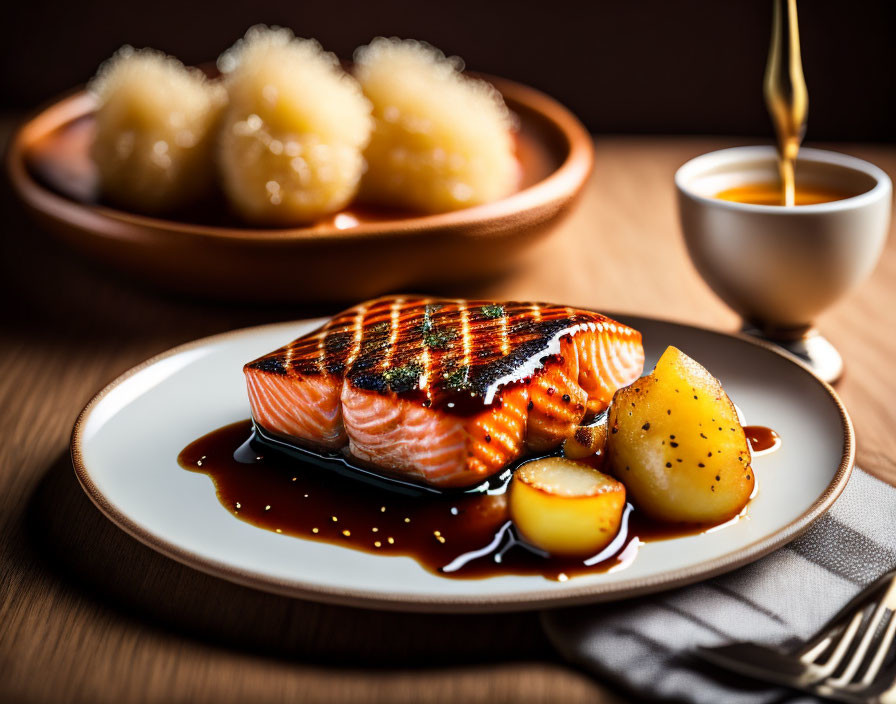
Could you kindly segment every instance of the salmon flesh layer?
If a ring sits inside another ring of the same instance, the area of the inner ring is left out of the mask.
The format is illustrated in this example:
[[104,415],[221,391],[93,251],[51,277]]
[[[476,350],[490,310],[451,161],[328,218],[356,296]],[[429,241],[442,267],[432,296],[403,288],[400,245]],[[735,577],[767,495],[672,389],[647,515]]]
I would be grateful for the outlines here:
[[253,419],[262,430],[298,445],[327,450],[347,449],[356,459],[386,474],[442,488],[473,486],[529,452],[543,452],[559,445],[586,418],[606,408],[616,390],[641,376],[644,360],[640,333],[595,312],[538,303],[447,300],[410,296],[380,298],[348,309],[317,330],[244,366]]

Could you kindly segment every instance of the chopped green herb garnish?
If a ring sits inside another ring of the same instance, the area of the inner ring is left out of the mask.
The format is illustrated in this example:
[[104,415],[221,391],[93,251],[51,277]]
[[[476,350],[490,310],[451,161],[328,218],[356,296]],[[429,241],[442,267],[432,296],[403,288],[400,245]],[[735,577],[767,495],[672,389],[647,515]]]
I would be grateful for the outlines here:
[[494,319],[502,317],[505,315],[504,306],[499,304],[490,304],[481,307],[481,311],[484,317],[488,319]]
[[423,342],[424,346],[435,349],[443,349],[457,336],[456,332],[452,330],[437,330],[432,319],[432,315],[443,306],[440,304],[427,304],[424,309],[423,320],[421,324],[421,330],[423,334]]
[[382,375],[384,380],[392,391],[399,393],[409,391],[418,387],[419,378],[423,371],[422,367],[416,363],[409,363],[399,367],[390,368],[384,371]]
[[450,342],[456,338],[456,333],[452,330],[424,330],[423,335],[423,344],[427,347],[434,349],[443,349],[447,347]]
[[463,390],[469,386],[469,377],[470,367],[467,365],[463,365],[446,374],[446,387],[452,390]]
[[432,315],[443,306],[440,304],[427,304],[424,309],[423,321],[421,326],[424,333],[431,331],[433,327]]

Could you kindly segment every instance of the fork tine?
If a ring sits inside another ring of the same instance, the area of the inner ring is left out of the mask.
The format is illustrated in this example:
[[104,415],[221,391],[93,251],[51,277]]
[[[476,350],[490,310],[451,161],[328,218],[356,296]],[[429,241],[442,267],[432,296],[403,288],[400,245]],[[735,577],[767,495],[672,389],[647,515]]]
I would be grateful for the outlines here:
[[850,683],[864,660],[867,652],[877,635],[883,618],[889,611],[885,601],[881,601],[876,607],[873,614],[864,628],[862,637],[857,647],[850,658],[845,669],[838,677],[829,679],[828,685],[842,687]]
[[829,677],[837,668],[843,659],[846,653],[852,644],[859,630],[863,620],[864,610],[860,609],[853,616],[848,626],[842,633],[834,651],[824,664],[816,664],[817,669],[813,671],[815,682]]
[[828,649],[833,639],[833,633],[826,636],[811,648],[799,656],[800,661],[807,665],[813,665],[818,658]]
[[[855,596],[815,634],[796,655],[804,664],[815,666],[826,677],[834,673],[855,637],[856,631],[861,624],[861,617],[866,609],[878,600],[891,609],[896,609],[896,570],[892,570],[882,576]],[[828,651],[832,642],[837,644],[835,650],[824,664],[816,664],[817,659],[824,653]],[[850,618],[849,624],[844,627],[847,618]],[[859,615],[859,624],[854,623]],[[883,597],[877,596],[883,591]]]
[[881,577],[854,597],[798,651],[789,653],[750,642],[743,642],[711,647],[697,647],[694,652],[706,660],[722,667],[766,682],[782,684],[820,696],[853,704],[866,704],[872,701],[882,704],[896,704],[896,659],[889,659],[896,642],[896,569]]
[[866,686],[870,684],[876,677],[889,651],[896,633],[896,613],[891,613],[890,620],[886,630],[877,650],[862,679],[861,684]]
[[[885,591],[886,596],[882,598],[892,609],[896,609],[896,570],[892,570],[883,575],[856,595],[847,603],[813,635],[795,655],[805,662],[810,663],[806,658],[809,654],[815,652],[824,641],[831,642],[838,633],[838,628],[857,611],[866,608],[868,604],[873,602],[881,591]],[[816,652],[816,658],[822,652]]]

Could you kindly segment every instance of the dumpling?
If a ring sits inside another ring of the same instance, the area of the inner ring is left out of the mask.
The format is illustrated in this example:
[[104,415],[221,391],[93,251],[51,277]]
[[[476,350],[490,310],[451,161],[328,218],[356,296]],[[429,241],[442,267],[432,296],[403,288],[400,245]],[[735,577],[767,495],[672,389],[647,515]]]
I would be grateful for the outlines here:
[[362,181],[361,194],[365,201],[433,213],[458,209],[495,200],[507,195],[517,188],[520,168],[515,157],[513,134],[514,120],[497,89],[485,82],[461,74],[462,65],[458,59],[448,59],[437,49],[418,41],[378,38],[355,52],[355,73],[366,95],[373,104],[375,128],[365,155],[369,167]]
[[342,209],[355,195],[365,166],[362,150],[368,143],[372,127],[371,107],[354,79],[343,71],[334,55],[324,52],[316,41],[296,38],[290,30],[256,26],[219,58],[219,67],[224,74],[229,101],[220,136],[219,157],[223,188],[235,209],[250,223],[285,226],[307,223]]
[[215,178],[214,142],[216,127],[226,98],[222,87],[210,81],[199,70],[187,68],[178,60],[151,49],[138,50],[126,45],[101,66],[88,88],[97,101],[95,138],[90,152],[98,169],[101,192],[109,201],[133,210],[149,213],[159,213],[175,209],[205,195],[213,186]]

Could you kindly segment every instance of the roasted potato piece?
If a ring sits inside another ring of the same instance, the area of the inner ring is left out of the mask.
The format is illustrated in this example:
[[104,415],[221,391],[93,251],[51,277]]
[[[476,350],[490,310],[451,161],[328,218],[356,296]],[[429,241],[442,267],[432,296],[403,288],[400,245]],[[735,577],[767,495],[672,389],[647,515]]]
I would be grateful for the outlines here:
[[678,522],[718,522],[731,518],[743,509],[753,491],[754,479],[749,448],[735,408],[718,381],[703,367],[676,348],[669,346],[660,359],[653,373],[616,392],[608,417],[607,466],[626,486],[636,506],[656,519]]
[[520,534],[528,543],[553,555],[587,557],[595,554],[611,542],[618,532],[625,503],[625,487],[615,479],[583,464],[559,457],[552,457],[526,463],[516,471],[510,486],[510,516]]
[[606,422],[578,427],[573,435],[568,437],[562,445],[565,458],[575,460],[589,459],[589,465],[593,466],[595,461],[602,463],[605,456],[605,450],[607,435],[607,429]]

